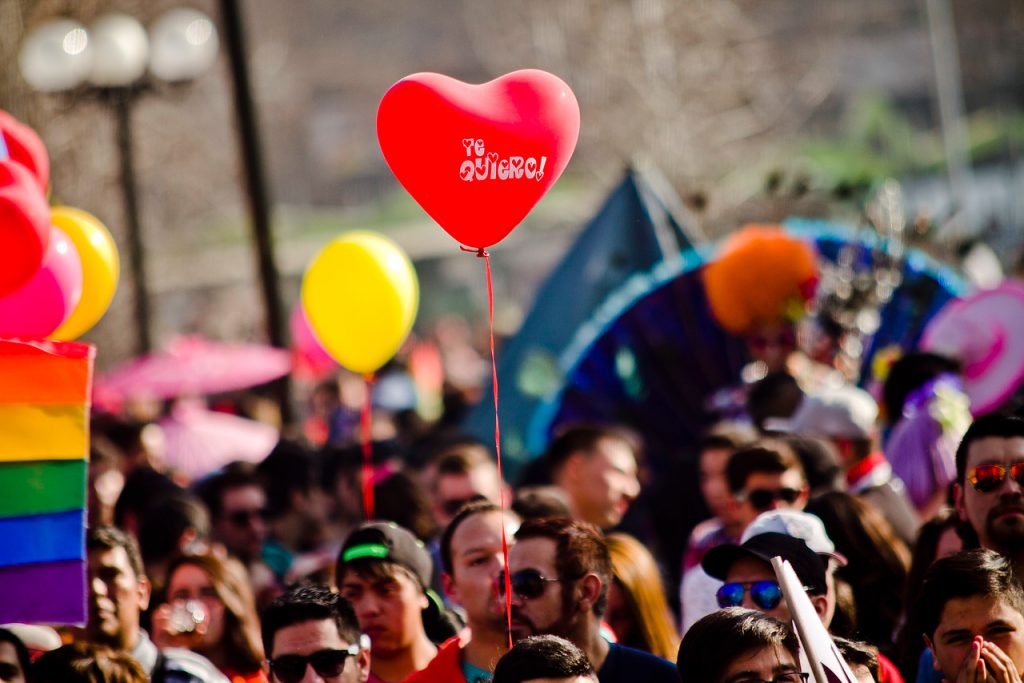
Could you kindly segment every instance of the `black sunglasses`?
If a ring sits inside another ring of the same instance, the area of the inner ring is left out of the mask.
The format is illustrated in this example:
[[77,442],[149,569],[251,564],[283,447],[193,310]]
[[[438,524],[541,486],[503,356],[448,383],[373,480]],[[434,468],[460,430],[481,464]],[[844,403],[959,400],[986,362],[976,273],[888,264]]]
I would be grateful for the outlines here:
[[258,508],[260,509],[239,510],[225,515],[225,517],[233,526],[241,528],[248,526],[253,519],[259,518],[265,520],[268,518],[268,510],[265,508]]
[[780,500],[788,504],[794,504],[801,494],[800,490],[790,488],[770,489],[765,489],[759,488],[737,494],[736,497],[740,502],[747,500],[755,509],[764,511],[770,508],[776,500]]
[[733,582],[727,583],[720,587],[716,593],[717,602],[720,608],[736,607],[742,605],[745,593],[749,590],[751,598],[755,605],[766,610],[774,609],[781,602],[783,595],[779,582],[768,580],[752,582]]
[[[557,578],[548,578],[543,576],[538,569],[528,568],[510,574],[510,581],[512,592],[524,599],[531,599],[539,597],[544,593],[547,583],[551,583],[582,578],[582,577],[567,578],[563,577]],[[505,574],[502,570],[496,578],[497,593],[500,597],[505,595]]]
[[354,644],[343,650],[327,649],[318,651],[306,656],[294,654],[282,655],[268,661],[271,673],[282,683],[297,683],[305,676],[307,665],[311,665],[318,676],[325,678],[338,677],[344,670],[347,658],[357,656],[361,650],[359,644]]
[[990,493],[1001,487],[1008,475],[1024,488],[1024,461],[1007,467],[1003,465],[987,464],[980,465],[969,471],[967,478],[975,490],[981,493]]

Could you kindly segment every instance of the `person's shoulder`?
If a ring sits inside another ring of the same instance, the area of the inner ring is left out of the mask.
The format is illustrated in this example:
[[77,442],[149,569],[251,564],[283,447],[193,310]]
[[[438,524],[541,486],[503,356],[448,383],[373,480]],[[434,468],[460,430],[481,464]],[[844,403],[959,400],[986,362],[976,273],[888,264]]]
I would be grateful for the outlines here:
[[728,543],[733,541],[725,533],[723,523],[717,518],[711,518],[700,523],[692,530],[684,553],[683,566],[685,572],[700,564],[705,554],[714,547]]
[[673,683],[678,683],[678,674],[675,664],[645,651],[618,644],[612,643],[607,657],[598,674],[600,683],[613,683],[617,681],[647,681]]
[[160,650],[160,663],[153,673],[152,679],[154,683],[230,683],[227,677],[222,673],[206,658],[199,654],[183,648],[165,648]]
[[708,542],[708,537],[720,533],[723,527],[722,521],[716,517],[712,517],[701,522],[696,525],[691,532],[689,539],[689,545],[697,545]]

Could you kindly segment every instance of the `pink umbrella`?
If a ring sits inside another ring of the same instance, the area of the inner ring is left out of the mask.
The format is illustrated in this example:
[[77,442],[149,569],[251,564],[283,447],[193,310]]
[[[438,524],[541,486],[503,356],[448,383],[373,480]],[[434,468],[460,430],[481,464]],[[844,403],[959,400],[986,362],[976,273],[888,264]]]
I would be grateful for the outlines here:
[[168,346],[166,351],[149,354],[131,361],[97,379],[96,393],[109,401],[113,397],[131,397],[163,399],[187,395],[201,395],[227,392],[263,384],[288,374],[292,368],[289,351],[268,346],[249,344],[232,344],[210,341],[198,336],[176,338]]
[[263,460],[280,440],[278,430],[263,423],[226,414],[206,410],[200,406],[185,402],[176,406],[170,416],[158,422],[165,437],[165,461],[170,468],[178,470],[193,480],[200,478],[230,462],[241,460],[257,463]]

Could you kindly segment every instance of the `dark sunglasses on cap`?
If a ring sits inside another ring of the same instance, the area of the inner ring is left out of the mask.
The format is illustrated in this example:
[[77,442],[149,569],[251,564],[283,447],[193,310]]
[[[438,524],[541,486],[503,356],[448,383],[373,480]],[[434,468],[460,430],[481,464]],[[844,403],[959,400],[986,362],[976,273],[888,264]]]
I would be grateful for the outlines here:
[[758,488],[736,494],[736,499],[742,502],[746,500],[750,502],[751,506],[758,510],[766,510],[770,508],[777,499],[789,504],[795,503],[801,494],[800,490],[789,488],[783,488],[775,490]]
[[[541,596],[544,592],[547,583],[559,582],[569,580],[575,580],[583,577],[567,578],[548,578],[543,576],[538,569],[529,568],[510,574],[510,580],[511,588],[513,593],[524,599],[532,599]],[[496,578],[496,589],[499,596],[505,596],[505,574],[502,570]]]
[[225,514],[224,517],[232,525],[236,527],[242,528],[250,525],[252,520],[259,519],[266,520],[268,517],[268,510],[265,508],[258,508],[260,509],[240,510]]
[[297,683],[305,676],[308,664],[312,666],[317,675],[323,678],[328,678],[340,676],[344,669],[348,656],[356,657],[360,651],[360,645],[354,644],[343,650],[329,649],[323,649],[306,656],[294,654],[282,655],[268,661],[271,673],[282,683]]
[[745,593],[749,590],[751,598],[755,605],[766,610],[774,609],[781,602],[783,595],[778,581],[764,580],[753,582],[735,582],[727,583],[720,587],[716,593],[717,602],[720,608],[736,607],[742,605]]
[[985,464],[977,466],[968,472],[967,479],[975,490],[982,493],[993,492],[1002,486],[1008,474],[1020,485],[1024,488],[1024,461],[1008,467],[995,464]]

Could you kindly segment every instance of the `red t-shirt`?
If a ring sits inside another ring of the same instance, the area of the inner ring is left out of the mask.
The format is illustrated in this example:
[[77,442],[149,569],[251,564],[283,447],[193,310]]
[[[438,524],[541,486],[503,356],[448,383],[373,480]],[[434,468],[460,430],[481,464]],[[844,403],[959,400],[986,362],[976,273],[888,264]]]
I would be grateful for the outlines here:
[[467,683],[461,664],[461,657],[462,635],[456,635],[441,644],[436,655],[425,668],[408,676],[403,683]]

